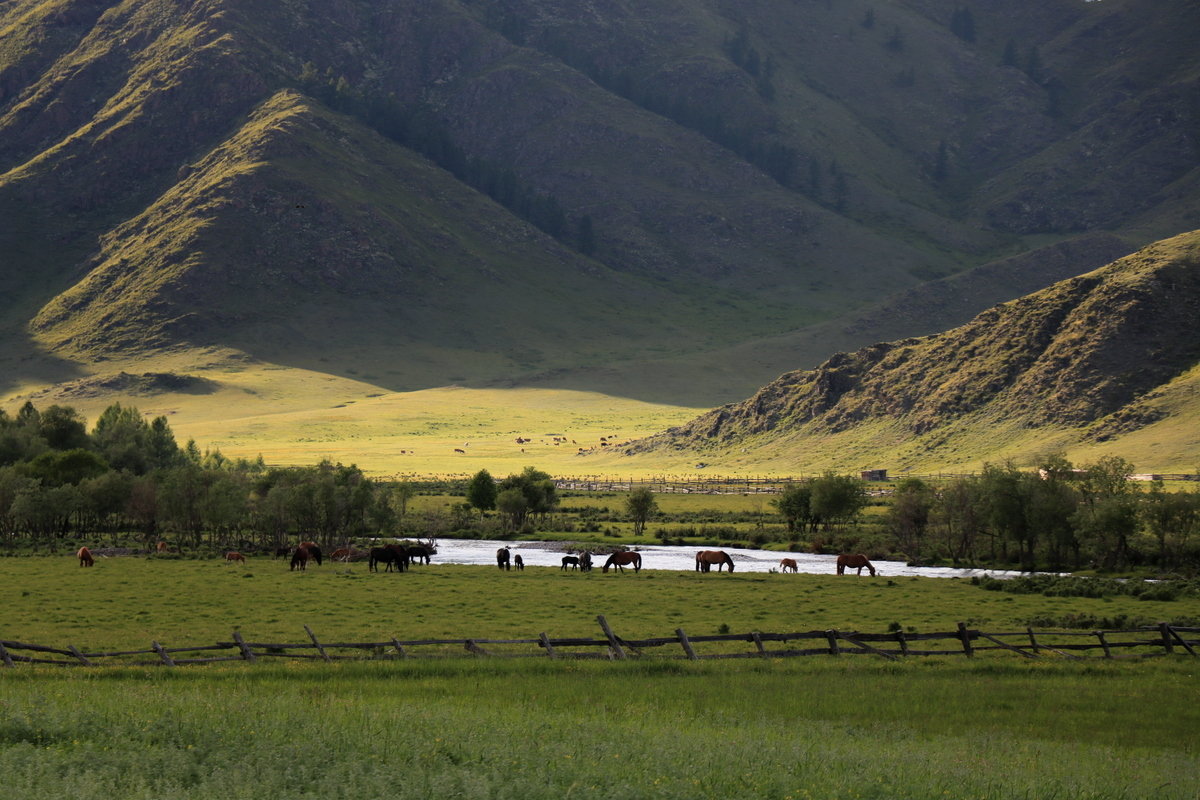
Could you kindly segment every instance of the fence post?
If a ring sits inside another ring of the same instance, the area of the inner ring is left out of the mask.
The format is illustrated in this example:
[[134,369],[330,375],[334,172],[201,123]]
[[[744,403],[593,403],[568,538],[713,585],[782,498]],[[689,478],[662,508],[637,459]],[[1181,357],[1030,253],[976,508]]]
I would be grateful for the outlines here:
[[609,642],[610,647],[616,659],[620,660],[624,660],[626,656],[625,652],[611,628],[603,615],[598,615],[597,620],[606,636]]
[[152,647],[162,660],[166,666],[174,667],[176,665],[173,659],[166,652],[159,642],[155,641],[152,641]]
[[1027,627],[1027,632],[1030,642],[1032,648],[1035,654],[1040,653],[1040,647],[1035,637],[1034,631],[1031,627]]
[[830,655],[840,655],[840,647],[838,643],[838,632],[832,629],[824,631],[828,642]]
[[909,655],[908,643],[903,630],[896,630],[895,636],[901,650],[901,654],[905,656]]
[[79,651],[77,647],[73,645],[68,645],[68,648],[73,655],[80,661],[83,666],[94,666],[94,664],[90,661]]
[[1189,645],[1187,641],[1178,634],[1173,627],[1168,624],[1168,630],[1174,639],[1182,646],[1195,658],[1197,655],[1196,651]]
[[698,657],[694,650],[690,641],[682,628],[677,628],[676,631],[677,636],[689,660],[698,660]]
[[15,667],[15,665],[3,643],[0,641],[0,659],[6,667]]
[[322,657],[326,662],[330,662],[331,658],[326,652],[309,626],[305,623],[304,628],[306,632]]
[[406,654],[402,646],[397,638],[393,636],[392,643],[395,648],[397,652],[402,658],[406,657]]
[[1112,653],[1103,631],[1097,630],[1093,632],[1097,637],[1105,653],[1105,658],[1109,659],[1113,658]]
[[556,652],[546,632],[539,633],[539,639],[549,658],[557,658]]
[[767,654],[763,644],[761,636],[759,632],[752,632],[752,638],[757,647],[758,653],[761,656],[766,657]]
[[966,623],[960,621],[957,625],[958,632],[963,648],[964,654],[969,657],[973,657],[973,649],[970,640],[969,632],[967,629]]
[[233,637],[241,652],[243,659],[250,662],[256,662],[256,657],[245,642],[239,631],[235,630],[233,632]]
[[1174,651],[1173,644],[1170,634],[1170,627],[1165,621],[1159,623],[1158,627],[1162,640],[1162,645],[1164,648],[1166,654],[1173,654]]

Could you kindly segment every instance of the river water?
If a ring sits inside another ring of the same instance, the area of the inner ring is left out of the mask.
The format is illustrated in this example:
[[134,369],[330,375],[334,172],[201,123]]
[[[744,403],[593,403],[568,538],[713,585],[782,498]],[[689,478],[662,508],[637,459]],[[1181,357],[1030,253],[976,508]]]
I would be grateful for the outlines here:
[[[671,546],[648,545],[635,547],[642,555],[642,568],[652,570],[695,571],[695,552],[702,549],[719,549],[731,555],[738,572],[767,572],[779,569],[781,558],[794,558],[800,572],[816,574],[836,574],[836,556],[720,547]],[[564,553],[561,542],[438,539],[433,563],[480,565],[495,565],[497,548],[508,545],[512,554],[520,554],[526,566],[559,567]],[[888,561],[872,561],[879,575],[891,577],[899,576],[954,577],[965,578],[986,574],[996,577],[1013,577],[1021,573],[1015,572],[937,567],[911,567],[902,562]],[[600,568],[608,556],[593,556],[593,566]]]

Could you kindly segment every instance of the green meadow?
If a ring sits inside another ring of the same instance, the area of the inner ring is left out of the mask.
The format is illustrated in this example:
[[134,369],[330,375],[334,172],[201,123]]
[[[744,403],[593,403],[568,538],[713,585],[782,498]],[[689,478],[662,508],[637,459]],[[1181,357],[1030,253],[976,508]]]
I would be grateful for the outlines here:
[[[323,663],[280,661],[199,666],[18,667],[0,670],[0,769],[8,796],[27,798],[510,798],[727,798],[1191,798],[1200,779],[1197,661],[1189,656],[1118,661],[1025,660],[1008,653],[889,661],[870,656],[692,662],[658,659],[625,662],[461,657]],[[989,592],[962,580],[643,571],[639,574],[563,573],[549,566],[504,573],[489,567],[428,565],[400,574],[370,574],[362,563],[290,572],[282,561],[253,557],[246,565],[168,558],[108,558],[85,570],[66,556],[0,558],[0,638],[88,650],[142,648],[155,639],[170,647],[227,640],[235,627],[251,641],[305,642],[305,623],[326,642],[430,638],[599,637],[598,613],[626,638],[668,635],[680,626],[692,634],[822,629],[885,631],[893,622],[923,632],[946,630],[962,619],[991,631],[1021,626],[1032,617],[1082,613],[1173,619],[1200,616],[1200,600],[1140,601],[1130,598],[1057,598]]]
[[[501,572],[492,567],[436,564],[416,567],[402,574],[370,573],[365,562],[316,566],[303,573],[289,571],[286,561],[252,557],[244,564],[169,558],[102,558],[90,569],[79,568],[73,556],[0,558],[0,583],[7,588],[0,610],[0,638],[56,646],[73,644],[85,650],[136,649],[156,640],[167,646],[227,641],[235,627],[253,641],[301,642],[307,639],[303,626],[308,625],[326,641],[380,641],[431,638],[501,638],[601,636],[595,618],[602,613],[625,639],[667,636],[680,626],[691,635],[716,634],[725,626],[732,632],[783,632],[831,629],[884,632],[894,625],[921,632],[952,631],[959,620],[990,631],[1022,630],[1032,622],[1075,615],[1143,622],[1200,620],[1200,599],[1142,600],[1128,596],[1091,598],[1020,595],[984,590],[967,580],[766,573],[706,574],[668,571],[564,573],[555,566],[531,566],[522,572]],[[558,554],[546,551],[543,558],[526,552],[527,563],[555,565]]]

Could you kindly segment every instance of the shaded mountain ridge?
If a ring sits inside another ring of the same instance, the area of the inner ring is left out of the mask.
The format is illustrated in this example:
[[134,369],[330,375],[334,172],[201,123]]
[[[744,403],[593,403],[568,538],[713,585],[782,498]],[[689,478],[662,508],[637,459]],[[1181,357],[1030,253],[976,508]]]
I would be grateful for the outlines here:
[[845,432],[866,424],[896,424],[911,438],[976,419],[983,423],[1012,422],[1027,428],[1069,428],[1098,439],[1157,421],[1162,413],[1138,402],[1200,364],[1200,230],[1154,244],[1109,265],[984,312],[965,325],[938,335],[876,344],[851,353],[839,353],[815,369],[786,373],[745,401],[721,407],[686,425],[629,445],[629,453],[664,447],[679,449],[725,447],[787,438],[797,446],[804,438]]

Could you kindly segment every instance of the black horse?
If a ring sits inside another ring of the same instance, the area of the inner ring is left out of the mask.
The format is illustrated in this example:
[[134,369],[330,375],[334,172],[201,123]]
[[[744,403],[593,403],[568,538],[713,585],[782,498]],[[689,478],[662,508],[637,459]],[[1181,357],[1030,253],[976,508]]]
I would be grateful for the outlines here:
[[590,571],[592,568],[592,554],[586,551],[579,555],[579,567],[581,571]]
[[408,558],[413,564],[422,563],[429,565],[431,560],[430,557],[434,550],[426,545],[411,545],[406,548]]
[[560,572],[569,569],[574,570],[580,568],[580,558],[573,556],[563,556],[561,563]]
[[499,569],[506,570],[510,570],[510,552],[508,547],[501,547],[496,552],[497,565]]
[[524,570],[524,562],[522,556],[519,554],[513,554],[513,566],[518,570]]
[[369,571],[378,571],[377,564],[385,563],[385,571],[394,571],[401,572],[409,567],[409,558],[406,548],[400,545],[391,544],[383,547],[371,548],[369,552]]

